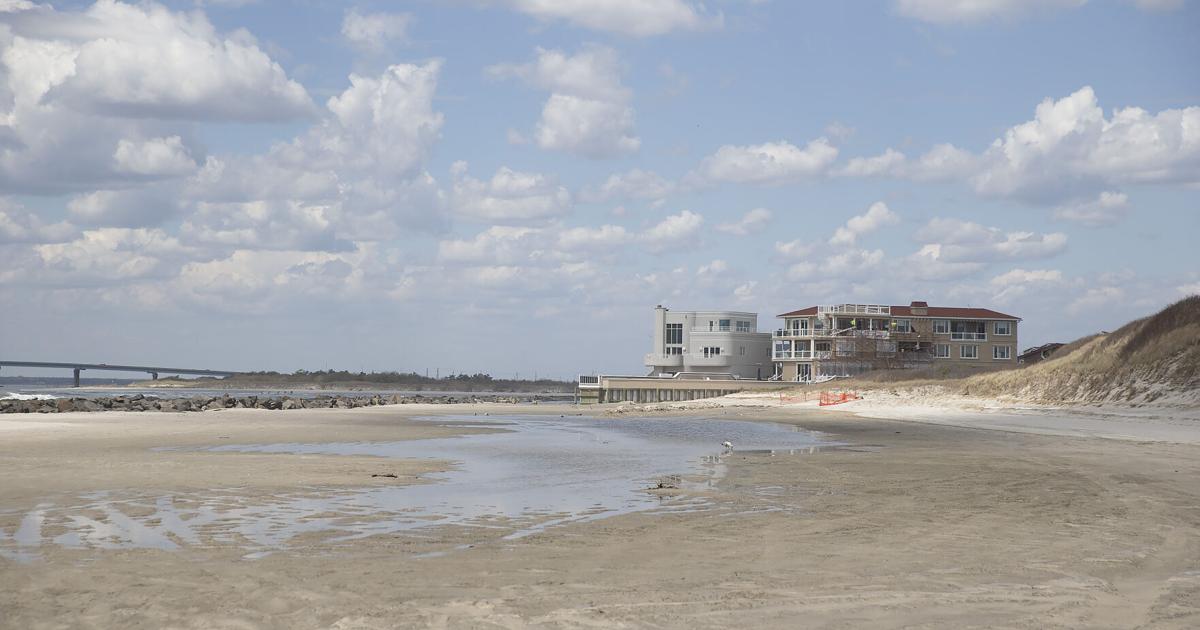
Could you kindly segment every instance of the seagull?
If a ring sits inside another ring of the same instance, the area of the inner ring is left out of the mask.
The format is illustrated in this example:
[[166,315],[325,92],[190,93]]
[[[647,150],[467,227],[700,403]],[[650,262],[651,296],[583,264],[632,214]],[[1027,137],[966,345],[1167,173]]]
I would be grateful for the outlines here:
[[726,441],[722,442],[722,446],[726,449],[728,450],[732,450],[733,449],[733,445],[730,441],[726,440]]

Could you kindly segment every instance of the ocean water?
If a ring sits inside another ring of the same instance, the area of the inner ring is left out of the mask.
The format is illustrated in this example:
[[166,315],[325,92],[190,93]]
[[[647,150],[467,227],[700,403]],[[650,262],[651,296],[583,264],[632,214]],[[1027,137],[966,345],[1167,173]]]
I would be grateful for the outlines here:
[[[416,485],[389,485],[369,478],[357,489],[309,488],[290,494],[258,498],[231,488],[184,494],[131,495],[115,491],[85,495],[75,502],[45,502],[0,522],[20,521],[16,528],[0,529],[0,555],[29,558],[44,544],[101,549],[147,547],[173,549],[195,545],[234,545],[253,557],[301,546],[315,534],[325,544],[382,534],[427,536],[431,526],[469,527],[498,539],[518,538],[561,525],[641,511],[690,511],[706,509],[703,499],[662,497],[646,491],[664,481],[697,487],[714,484],[725,474],[725,458],[740,451],[771,452],[782,456],[813,452],[835,444],[824,436],[788,425],[709,418],[607,418],[512,415],[508,416],[441,416],[423,421],[465,423],[504,431],[450,438],[389,442],[285,443],[220,445],[207,450],[222,452],[380,456],[380,471],[387,471],[386,458],[421,458],[454,461],[454,469]],[[732,453],[721,444],[733,442]]]

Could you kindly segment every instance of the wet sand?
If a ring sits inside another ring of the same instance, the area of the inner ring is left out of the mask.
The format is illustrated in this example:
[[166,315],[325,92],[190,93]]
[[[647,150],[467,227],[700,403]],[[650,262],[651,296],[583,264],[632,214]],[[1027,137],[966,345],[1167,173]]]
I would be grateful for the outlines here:
[[[736,454],[725,458],[726,475],[712,488],[685,491],[708,502],[702,511],[643,512],[558,527],[512,541],[496,535],[514,525],[498,521],[491,528],[445,527],[338,543],[315,534],[288,550],[251,561],[237,545],[187,545],[178,550],[77,550],[45,545],[31,563],[0,558],[0,628],[123,628],[668,627],[892,628],[896,627],[1195,628],[1200,622],[1200,446],[1016,433],[858,417],[837,413],[724,408],[708,414],[800,424],[853,445],[802,455]],[[293,492],[384,483],[415,483],[447,463],[351,456],[152,451],[155,446],[200,447],[235,443],[378,441],[447,436],[468,429],[410,422],[411,414],[515,411],[505,406],[178,414],[59,414],[47,417],[0,417],[0,531],[13,532],[22,514],[40,501],[97,490],[188,491],[234,486],[249,500]],[[368,476],[383,471],[399,475],[394,479]]]

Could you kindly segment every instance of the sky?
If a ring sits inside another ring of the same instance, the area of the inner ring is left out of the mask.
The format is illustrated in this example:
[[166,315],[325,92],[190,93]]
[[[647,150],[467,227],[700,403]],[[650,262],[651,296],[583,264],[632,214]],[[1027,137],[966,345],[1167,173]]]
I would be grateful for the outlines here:
[[757,311],[761,331],[779,326],[776,314],[813,305],[849,302],[987,307],[1020,317],[1022,348],[1112,329],[1200,290],[1200,3],[1190,0],[896,0],[846,3],[733,0],[487,0],[389,2],[259,1],[41,3],[0,0],[0,359],[149,364],[236,370],[386,370],[572,378],[581,373],[638,374],[651,347],[653,307]]

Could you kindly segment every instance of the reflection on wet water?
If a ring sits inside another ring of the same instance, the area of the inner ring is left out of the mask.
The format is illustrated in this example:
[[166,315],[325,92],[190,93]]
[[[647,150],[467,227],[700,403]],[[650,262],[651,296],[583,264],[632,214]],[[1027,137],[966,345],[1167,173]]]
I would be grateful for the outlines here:
[[[450,460],[456,468],[432,479],[433,483],[404,486],[372,486],[353,490],[317,488],[267,498],[247,495],[234,488],[182,495],[139,496],[99,493],[86,496],[74,505],[40,505],[22,514],[15,529],[0,527],[0,554],[25,560],[42,544],[98,549],[131,548],[177,549],[184,546],[231,545],[248,550],[250,557],[298,545],[302,536],[317,534],[325,543],[413,531],[436,524],[497,530],[497,538],[518,538],[553,526],[645,510],[677,511],[699,509],[704,501],[694,497],[661,497],[644,491],[666,477],[683,474],[701,486],[714,483],[724,473],[722,441],[732,441],[734,452],[801,453],[830,444],[817,434],[785,425],[698,418],[616,419],[533,416],[444,416],[425,420],[432,422],[467,422],[507,431],[452,438],[391,442],[231,445],[215,446],[212,451],[353,455]],[[12,522],[0,513],[0,524]]]

